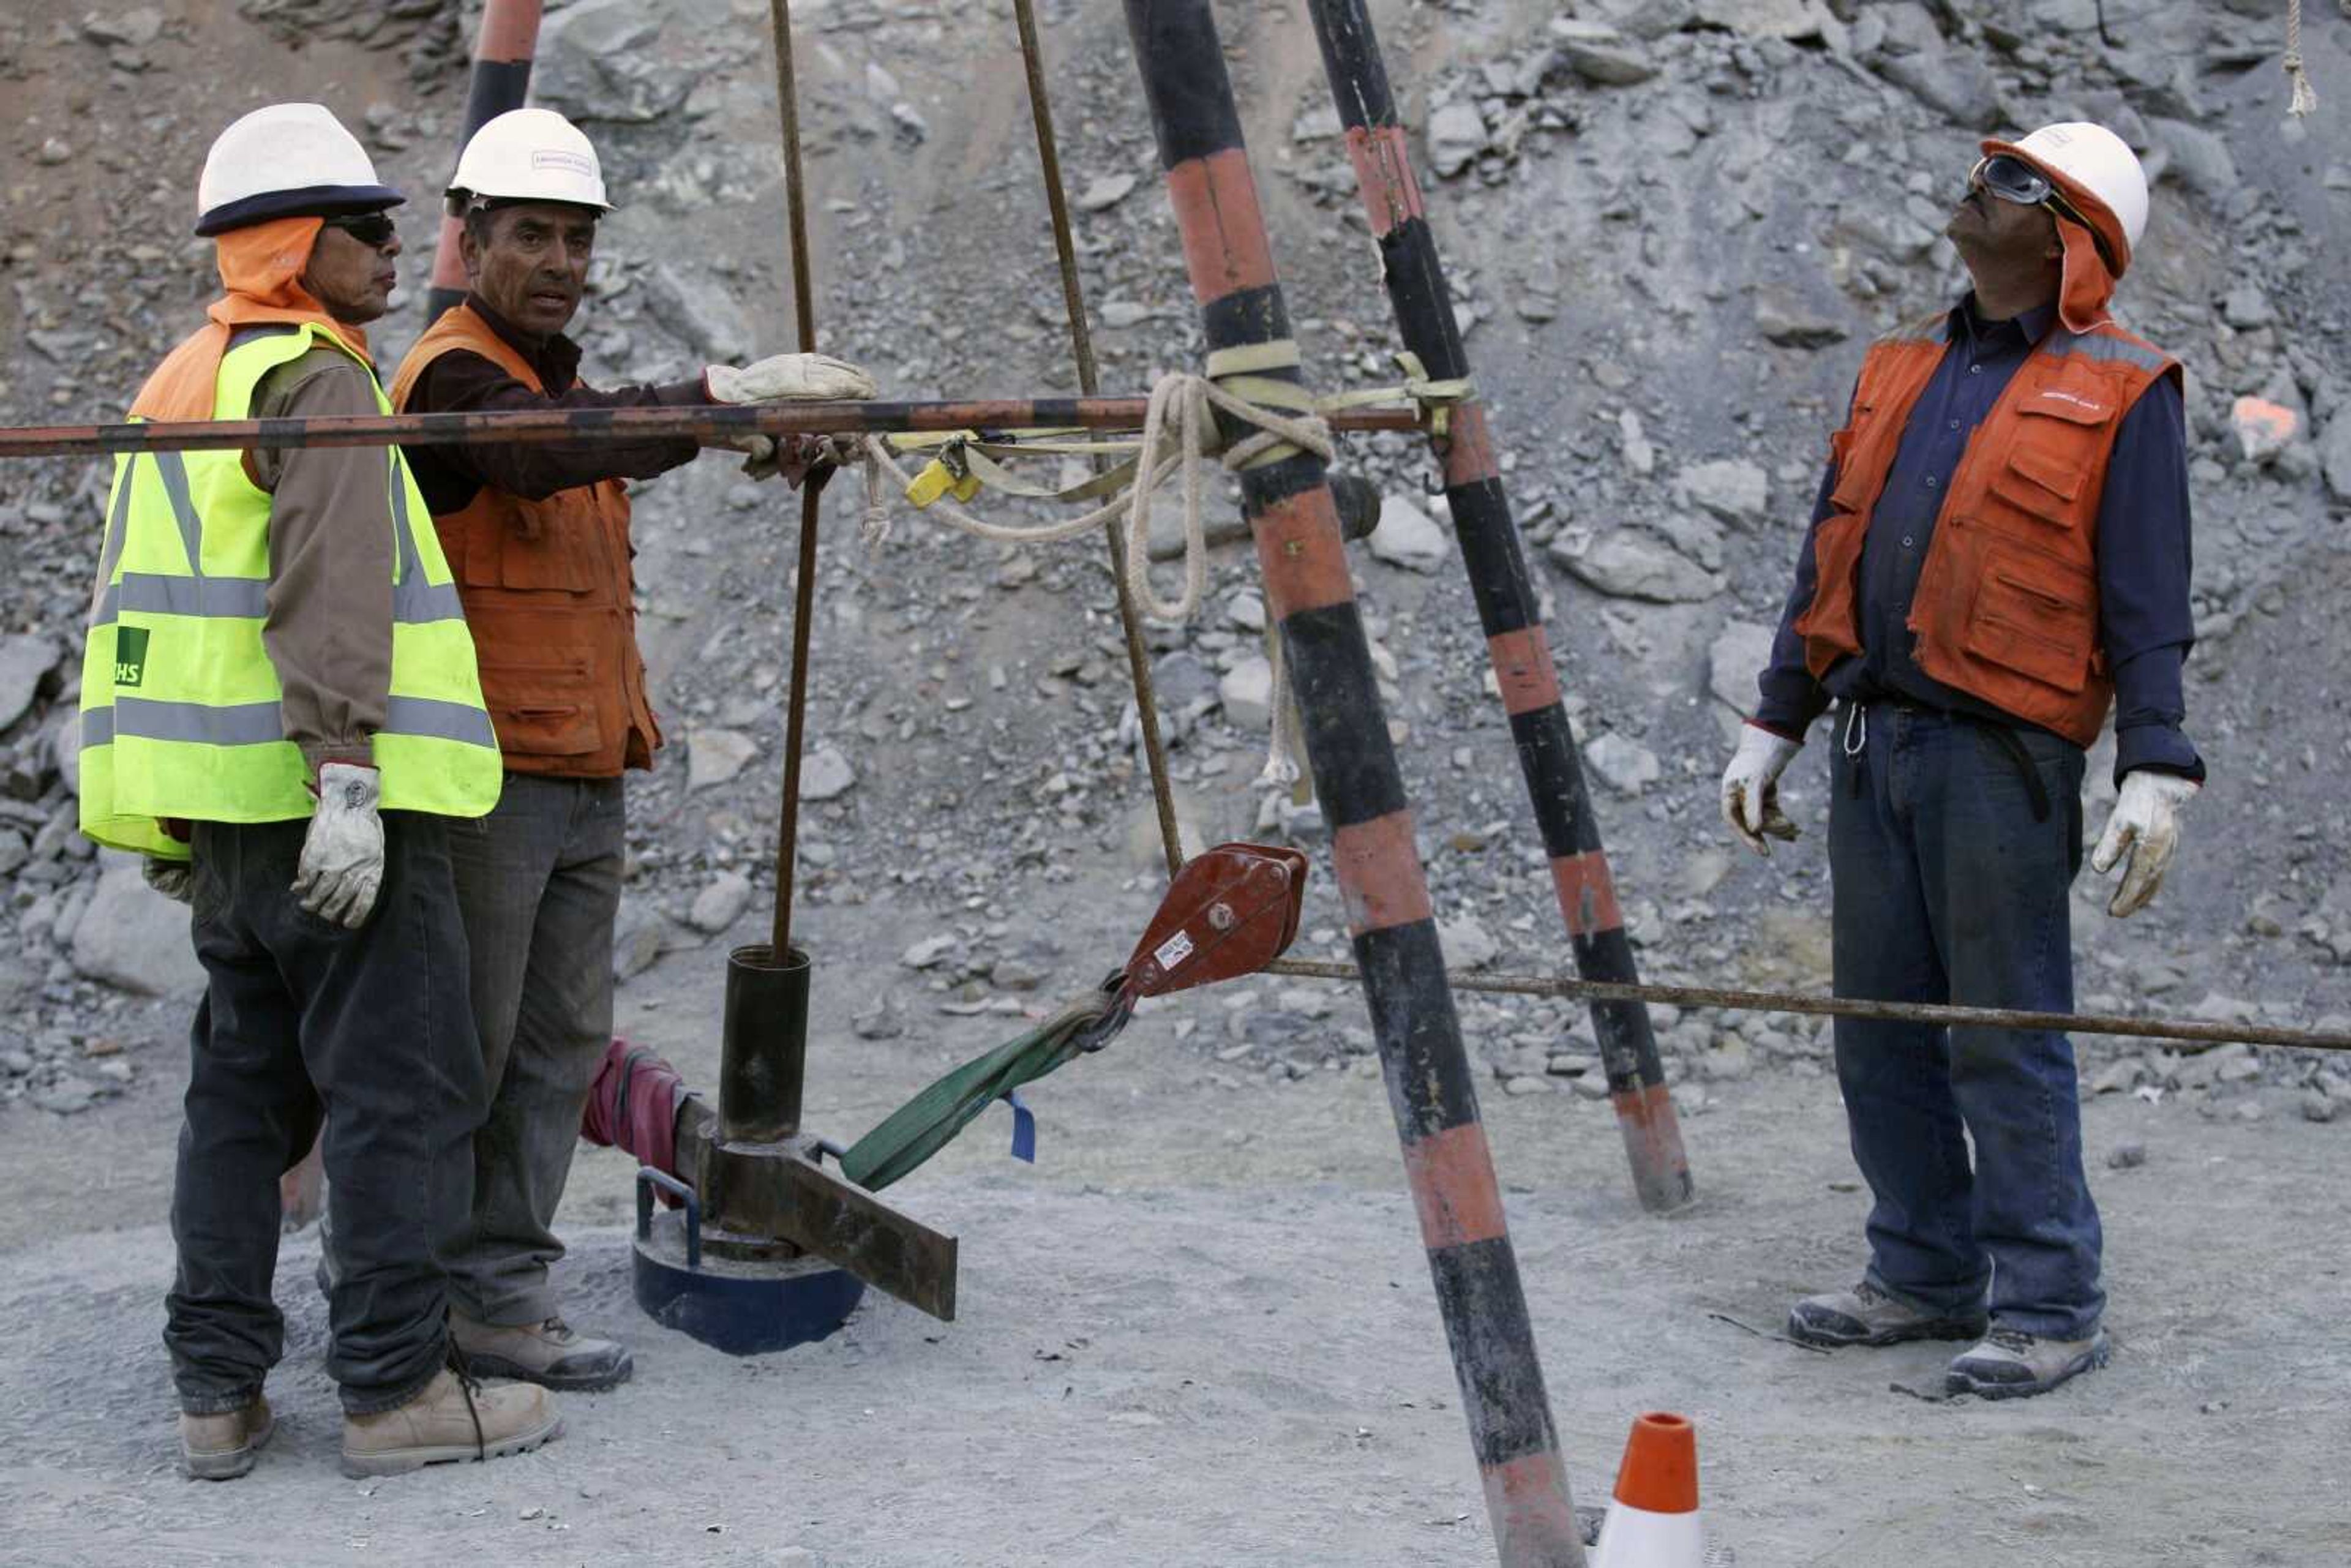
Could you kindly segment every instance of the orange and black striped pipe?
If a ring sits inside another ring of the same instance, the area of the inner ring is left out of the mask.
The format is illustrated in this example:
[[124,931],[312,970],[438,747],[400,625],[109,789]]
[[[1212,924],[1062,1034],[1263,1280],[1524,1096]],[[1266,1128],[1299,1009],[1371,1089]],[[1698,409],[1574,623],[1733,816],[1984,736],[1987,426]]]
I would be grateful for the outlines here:
[[[1240,472],[1242,496],[1295,695],[1314,781],[1332,832],[1335,867],[1500,1558],[1505,1565],[1582,1565],[1583,1561],[1529,1314],[1447,980],[1400,770],[1389,735],[1322,460],[1295,450]],[[1293,402],[1303,383],[1208,0],[1126,0],[1125,8],[1209,351],[1209,369],[1247,362],[1258,402]]]
[[[543,8],[543,0],[486,0],[474,54],[467,99],[457,149],[458,153],[484,124],[499,114],[525,106]],[[428,324],[462,300],[468,286],[459,250],[460,220],[444,213],[441,222],[426,308]]]
[[[1452,516],[1579,974],[1586,979],[1637,984],[1637,972],[1538,607],[1481,404],[1471,400],[1452,408],[1445,434],[1431,434]],[[1364,0],[1310,0],[1309,5],[1402,338],[1433,379],[1468,378],[1469,367],[1377,40]],[[1639,1001],[1593,1000],[1590,1009],[1636,1191],[1646,1209],[1669,1212],[1694,1201],[1694,1186],[1646,1008]]]

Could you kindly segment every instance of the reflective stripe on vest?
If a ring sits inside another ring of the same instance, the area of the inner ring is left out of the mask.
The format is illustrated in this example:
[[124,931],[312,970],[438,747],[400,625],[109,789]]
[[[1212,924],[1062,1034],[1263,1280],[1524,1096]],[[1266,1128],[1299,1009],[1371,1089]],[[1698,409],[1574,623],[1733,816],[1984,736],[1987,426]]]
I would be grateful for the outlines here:
[[[170,856],[185,852],[154,828],[154,817],[258,822],[307,816],[312,809],[300,752],[286,739],[280,688],[262,640],[268,610],[268,495],[251,483],[239,452],[140,454],[119,460],[85,655],[81,719],[82,828],[99,841]],[[502,774],[458,595],[404,463],[394,447],[384,459],[394,532],[391,686],[383,727],[371,737],[386,809],[477,817],[495,804]],[[245,417],[261,376],[318,346],[343,347],[329,332],[308,328],[234,340],[220,371],[214,417]]]

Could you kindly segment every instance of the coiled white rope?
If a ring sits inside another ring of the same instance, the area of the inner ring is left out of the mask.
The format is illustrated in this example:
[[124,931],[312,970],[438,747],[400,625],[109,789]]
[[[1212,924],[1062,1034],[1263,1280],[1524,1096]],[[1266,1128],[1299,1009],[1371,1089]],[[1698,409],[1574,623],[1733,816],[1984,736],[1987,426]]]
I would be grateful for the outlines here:
[[[954,529],[993,542],[1029,545],[1056,542],[1088,534],[1123,515],[1129,592],[1144,613],[1165,622],[1185,624],[1196,613],[1207,580],[1202,479],[1210,458],[1232,473],[1281,460],[1303,451],[1329,462],[1336,451],[1327,422],[1312,413],[1287,413],[1228,390],[1205,375],[1178,371],[1162,376],[1149,393],[1135,479],[1102,505],[1077,517],[1029,528],[990,522],[943,497],[925,509]],[[1174,600],[1161,598],[1148,572],[1151,499],[1170,476],[1181,473],[1183,590]],[[886,497],[905,492],[913,480],[882,437],[864,437],[860,444],[865,495],[862,533],[870,549],[886,542],[893,526]],[[1269,755],[1260,783],[1289,785],[1299,777],[1287,674],[1278,635],[1268,640],[1273,684]],[[1255,434],[1223,447],[1214,415],[1220,410],[1254,427]],[[1261,394],[1280,384],[1249,376],[1248,384]]]

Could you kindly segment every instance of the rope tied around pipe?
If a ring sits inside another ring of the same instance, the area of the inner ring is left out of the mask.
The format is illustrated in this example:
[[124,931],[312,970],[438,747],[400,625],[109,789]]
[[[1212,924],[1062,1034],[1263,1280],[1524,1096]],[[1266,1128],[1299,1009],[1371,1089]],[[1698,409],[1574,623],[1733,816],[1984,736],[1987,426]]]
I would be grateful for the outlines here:
[[[1161,377],[1149,392],[1134,477],[1102,505],[1074,517],[1030,528],[990,522],[942,496],[925,509],[959,532],[993,542],[1032,546],[1073,538],[1123,517],[1125,530],[1127,589],[1146,615],[1175,624],[1186,624],[1196,612],[1207,582],[1202,480],[1210,458],[1232,474],[1309,452],[1328,464],[1336,453],[1330,427],[1303,387],[1261,373],[1296,361],[1295,345],[1286,341],[1210,356],[1207,375],[1174,371]],[[1182,590],[1175,599],[1162,599],[1148,572],[1152,499],[1171,476],[1180,476],[1184,545]],[[883,439],[865,436],[857,443],[865,492],[862,531],[869,549],[885,544],[893,527],[885,498],[892,482],[902,495],[915,483]],[[1299,777],[1286,672],[1278,637],[1270,643],[1273,684],[1269,754],[1259,783],[1288,785]],[[1216,420],[1219,411],[1251,427],[1252,433],[1227,446]]]

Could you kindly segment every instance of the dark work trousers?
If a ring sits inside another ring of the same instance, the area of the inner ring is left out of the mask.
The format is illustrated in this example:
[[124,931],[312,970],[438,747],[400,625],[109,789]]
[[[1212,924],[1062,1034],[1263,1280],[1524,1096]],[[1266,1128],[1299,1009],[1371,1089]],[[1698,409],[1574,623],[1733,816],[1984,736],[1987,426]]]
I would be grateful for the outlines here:
[[308,821],[194,825],[193,937],[210,982],[195,1018],[171,1218],[179,1258],[165,1334],[183,1410],[214,1414],[249,1404],[282,1353],[283,1321],[271,1295],[280,1228],[278,1176],[303,1158],[324,1120],[333,1275],[328,1364],[348,1413],[365,1414],[402,1405],[437,1373],[446,1360],[447,1291],[443,1253],[461,1226],[470,1199],[469,1135],[484,1092],[444,820],[434,816],[385,812],[385,876],[369,921],[352,932],[304,912],[291,891]]
[[450,849],[470,956],[472,999],[487,1079],[486,1110],[474,1138],[474,1195],[470,1223],[451,1263],[452,1297],[456,1308],[480,1322],[506,1326],[539,1322],[559,1312],[547,1274],[565,1249],[551,1229],[577,1145],[588,1090],[611,1037],[613,1012],[612,948],[625,854],[623,784],[620,779],[573,779],[509,774],[496,809],[484,819],[451,824]]
[[[1833,733],[1831,829],[1835,988],[1840,997],[2068,1011],[2073,1003],[2068,891],[2081,861],[2083,751],[2058,737],[1884,702],[1838,710]],[[2063,1033],[1837,1019],[1835,1055],[1855,1159],[1876,1198],[1867,1223],[1870,1280],[1889,1293],[1936,1312],[1973,1310],[1987,1298],[1996,1324],[2068,1341],[2095,1333],[2102,1313],[2100,1221],[2083,1170],[2075,1059]],[[2038,777],[2041,814],[2025,768]]]

